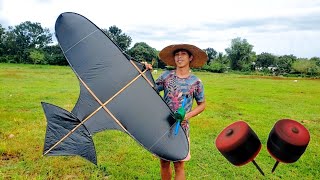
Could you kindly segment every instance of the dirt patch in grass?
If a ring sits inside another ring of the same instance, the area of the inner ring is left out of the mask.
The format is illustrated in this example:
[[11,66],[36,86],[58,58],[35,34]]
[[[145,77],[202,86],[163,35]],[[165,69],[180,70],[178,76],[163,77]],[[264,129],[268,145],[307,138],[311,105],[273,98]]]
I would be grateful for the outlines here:
[[21,154],[19,153],[11,153],[5,152],[1,154],[0,158],[2,161],[6,161],[15,159],[19,159],[21,156]]
[[24,73],[25,73],[24,71],[20,70],[6,70],[6,71],[1,73],[0,76],[1,77],[5,78],[18,79],[22,79],[24,77],[23,74]]
[[289,80],[285,77],[277,76],[256,76],[250,75],[252,76],[241,76],[240,78],[256,79],[266,79],[281,80]]
[[23,156],[19,153],[14,153],[4,152],[0,154],[0,166],[2,166],[8,164],[10,162],[17,162],[19,161],[21,156]]
[[301,80],[313,80],[320,81],[320,78],[307,78],[295,77],[297,78],[292,77],[276,76],[265,76],[253,75],[250,75],[246,76],[242,76],[238,78],[256,79],[265,79],[280,80],[289,80],[287,79],[292,80],[298,81]]

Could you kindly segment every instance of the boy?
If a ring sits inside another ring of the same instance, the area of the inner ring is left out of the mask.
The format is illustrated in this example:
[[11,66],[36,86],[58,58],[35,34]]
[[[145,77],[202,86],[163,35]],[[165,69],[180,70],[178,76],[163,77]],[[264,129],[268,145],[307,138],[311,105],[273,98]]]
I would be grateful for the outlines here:
[[[155,82],[156,84],[155,88],[159,92],[164,90],[164,100],[174,112],[183,104],[186,114],[184,119],[181,123],[182,129],[183,127],[189,138],[189,120],[200,113],[205,109],[205,101],[203,85],[200,79],[191,73],[190,68],[193,67],[200,67],[204,65],[208,59],[207,55],[204,51],[193,45],[187,44],[174,44],[166,47],[160,51],[159,56],[162,61],[168,65],[177,67],[173,70],[163,72]],[[190,150],[188,156],[182,161],[173,162],[175,171],[175,179],[185,179],[184,162],[190,160]],[[161,171],[161,178],[165,180],[171,180],[172,172],[170,165],[170,161],[160,159]],[[196,107],[192,110],[193,99],[195,99],[197,103]],[[152,69],[151,64],[146,64],[147,68]]]

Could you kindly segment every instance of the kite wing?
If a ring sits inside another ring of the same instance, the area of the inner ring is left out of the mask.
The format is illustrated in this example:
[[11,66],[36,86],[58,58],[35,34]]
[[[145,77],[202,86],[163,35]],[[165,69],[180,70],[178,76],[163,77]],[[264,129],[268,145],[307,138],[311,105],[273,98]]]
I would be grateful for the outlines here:
[[[189,145],[187,135],[180,126],[180,133],[175,136],[173,133],[176,121],[173,116],[173,113],[168,106],[154,89],[154,81],[150,72],[140,63],[128,59],[118,46],[99,28],[86,18],[76,13],[62,13],[58,18],[55,26],[56,36],[59,42],[61,48],[67,60],[80,82],[80,96],[72,112],[76,118],[80,120],[80,126],[84,125],[91,135],[92,134],[108,129],[116,129],[125,132],[133,138],[145,148],[152,153],[163,159],[173,161],[178,161],[184,159],[187,155],[189,151]],[[47,120],[50,122],[52,118]]]

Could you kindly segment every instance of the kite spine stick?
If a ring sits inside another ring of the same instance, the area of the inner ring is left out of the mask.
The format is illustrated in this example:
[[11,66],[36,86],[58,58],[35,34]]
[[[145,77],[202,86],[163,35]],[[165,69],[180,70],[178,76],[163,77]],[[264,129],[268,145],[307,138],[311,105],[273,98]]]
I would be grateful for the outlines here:
[[151,87],[155,87],[154,86],[145,75],[144,72],[146,71],[142,72],[141,72],[139,68],[136,66],[132,60],[130,60],[131,64],[133,64],[133,65],[138,71],[145,79],[146,81],[147,79],[147,81]]

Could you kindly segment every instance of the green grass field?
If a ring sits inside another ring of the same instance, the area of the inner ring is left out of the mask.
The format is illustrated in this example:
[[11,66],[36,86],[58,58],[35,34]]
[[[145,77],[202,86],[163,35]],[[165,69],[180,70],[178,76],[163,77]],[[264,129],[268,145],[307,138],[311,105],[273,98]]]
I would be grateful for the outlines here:
[[[320,179],[320,89],[320,79],[289,78],[228,74],[217,74],[201,72],[195,72],[205,84],[207,107],[205,111],[191,120],[191,150],[192,158],[186,165],[187,179]],[[106,131],[96,134],[94,138],[98,161],[97,166],[82,158],[75,156],[42,156],[46,126],[46,120],[40,102],[42,101],[54,104],[71,111],[79,95],[79,83],[72,71],[69,67],[30,65],[0,64],[0,179],[160,179],[159,170],[159,160],[141,146],[126,134],[116,131]],[[225,127],[238,120],[246,121],[259,137],[263,147],[255,160],[266,174],[264,178],[251,162],[241,167],[234,166],[223,157],[215,146],[215,140],[218,135]],[[288,164],[280,163],[275,172],[270,173],[275,161],[269,154],[266,145],[269,133],[277,121],[285,118],[291,118],[303,124],[310,132],[311,140],[305,152],[297,162]]]

